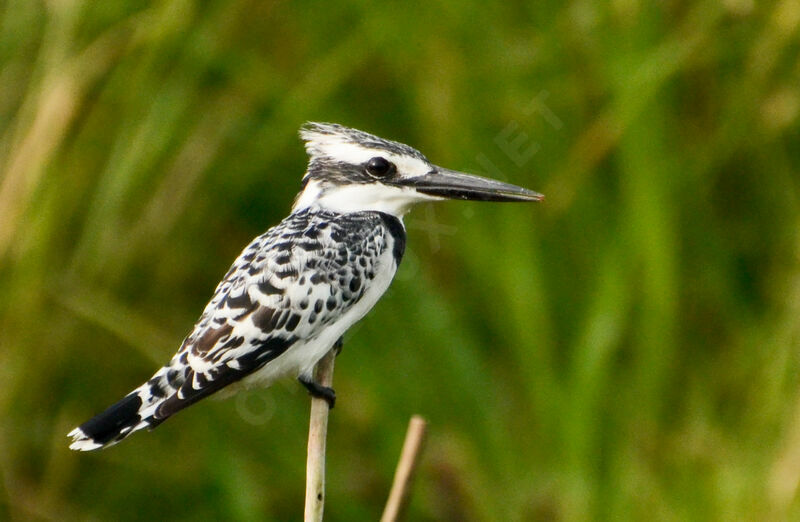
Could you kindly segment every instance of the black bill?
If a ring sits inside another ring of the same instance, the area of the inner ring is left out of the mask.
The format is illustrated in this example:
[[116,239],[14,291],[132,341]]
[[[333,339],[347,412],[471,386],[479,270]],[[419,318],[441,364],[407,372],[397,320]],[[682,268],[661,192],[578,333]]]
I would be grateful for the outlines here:
[[494,180],[438,167],[434,171],[419,177],[403,179],[400,184],[411,187],[420,193],[451,199],[503,202],[515,202],[538,201],[544,198],[542,194],[517,186]]

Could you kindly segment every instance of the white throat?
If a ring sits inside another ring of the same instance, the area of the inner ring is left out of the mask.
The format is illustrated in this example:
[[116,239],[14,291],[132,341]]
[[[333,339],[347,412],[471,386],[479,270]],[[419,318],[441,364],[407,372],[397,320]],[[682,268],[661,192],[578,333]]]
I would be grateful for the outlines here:
[[292,208],[293,212],[309,207],[319,208],[344,213],[364,211],[379,211],[401,218],[408,212],[413,205],[421,202],[442,200],[439,197],[421,194],[410,188],[402,187],[394,187],[381,184],[356,184],[322,188],[318,180],[310,180],[295,202]]

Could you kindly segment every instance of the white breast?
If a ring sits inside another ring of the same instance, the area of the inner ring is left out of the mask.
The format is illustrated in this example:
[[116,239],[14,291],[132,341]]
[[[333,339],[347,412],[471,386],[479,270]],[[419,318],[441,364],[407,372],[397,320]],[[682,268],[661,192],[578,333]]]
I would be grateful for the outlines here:
[[388,288],[397,270],[397,265],[393,255],[394,239],[387,234],[388,244],[381,256],[375,276],[369,283],[362,298],[349,309],[337,320],[331,323],[314,338],[299,340],[284,353],[241,381],[245,387],[268,386],[279,378],[304,376],[310,378],[315,365],[332,347],[337,340],[354,324],[364,317],[373,307]]

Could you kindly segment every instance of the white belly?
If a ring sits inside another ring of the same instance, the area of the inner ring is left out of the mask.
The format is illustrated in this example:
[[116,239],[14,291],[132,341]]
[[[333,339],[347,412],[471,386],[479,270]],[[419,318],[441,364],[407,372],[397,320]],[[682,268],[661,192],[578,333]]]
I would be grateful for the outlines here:
[[315,365],[332,347],[337,340],[354,324],[360,320],[373,307],[388,288],[397,269],[391,246],[382,253],[375,277],[369,283],[362,298],[349,309],[337,320],[331,323],[315,337],[310,339],[300,339],[285,352],[254,373],[247,376],[240,382],[244,387],[269,386],[277,379],[285,377],[297,378],[298,376],[311,377]]

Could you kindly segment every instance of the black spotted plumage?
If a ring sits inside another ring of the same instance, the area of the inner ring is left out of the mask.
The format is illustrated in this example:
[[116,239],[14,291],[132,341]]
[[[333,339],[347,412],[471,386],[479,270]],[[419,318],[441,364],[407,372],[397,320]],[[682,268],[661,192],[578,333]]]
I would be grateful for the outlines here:
[[[278,225],[252,241],[239,256],[218,286],[196,325],[172,360],[144,385],[102,414],[79,427],[86,436],[104,445],[120,440],[136,429],[156,426],[178,411],[252,374],[288,350],[299,340],[313,338],[325,325],[351,308],[365,294],[361,282],[376,266],[385,250],[405,242],[404,230],[396,218],[377,212],[351,213],[343,216],[322,210],[305,209],[291,215]],[[314,300],[313,311],[308,310],[314,287],[324,296]],[[347,263],[350,251],[358,252],[361,263]],[[131,408],[132,397],[138,398],[138,408]],[[127,421],[119,422],[120,411],[128,416]],[[114,420],[106,424],[102,422],[104,416]],[[291,294],[304,294],[293,300]],[[396,264],[401,260],[393,253]]]
[[405,251],[405,232],[401,219],[413,204],[445,198],[491,201],[535,201],[542,197],[526,189],[437,167],[409,146],[335,124],[308,123],[301,131],[310,160],[290,216],[246,246],[223,278],[194,327],[170,361],[143,384],[108,409],[70,432],[73,450],[92,450],[118,442],[137,430],[154,427],[187,406],[224,389],[234,391],[237,385],[270,384],[280,377],[296,376],[310,392],[333,402],[336,394],[312,381],[313,366],[334,346],[339,346],[343,333],[372,308],[390,284]]

